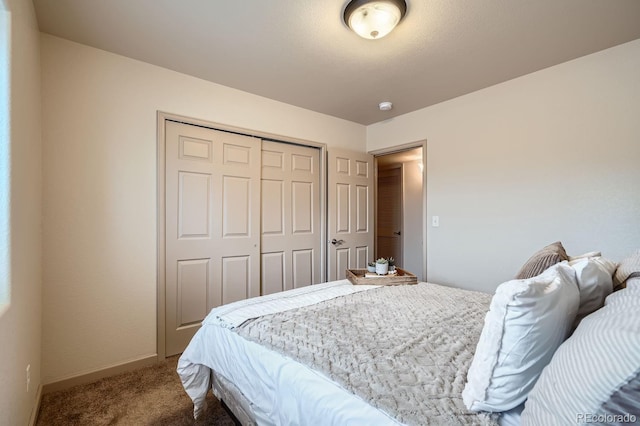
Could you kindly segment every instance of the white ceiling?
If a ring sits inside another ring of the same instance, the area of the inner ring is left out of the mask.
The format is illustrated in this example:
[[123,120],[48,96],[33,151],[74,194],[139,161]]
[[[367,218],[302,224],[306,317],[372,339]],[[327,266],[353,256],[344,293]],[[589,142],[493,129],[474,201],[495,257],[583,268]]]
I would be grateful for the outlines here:
[[[640,0],[407,0],[408,14],[393,33],[380,40],[363,40],[345,27],[341,17],[347,0],[34,0],[40,29],[44,32],[269,98],[366,125],[409,112],[603,49],[640,38]],[[391,112],[380,112],[377,103],[389,100],[395,105]]]

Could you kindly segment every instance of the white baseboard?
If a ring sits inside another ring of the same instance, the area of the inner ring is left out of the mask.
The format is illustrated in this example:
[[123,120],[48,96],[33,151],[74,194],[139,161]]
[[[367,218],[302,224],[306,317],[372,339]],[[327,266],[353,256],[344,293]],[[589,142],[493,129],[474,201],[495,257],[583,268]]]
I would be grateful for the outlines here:
[[35,402],[32,408],[32,410],[29,421],[29,426],[35,426],[37,421],[38,416],[42,397],[42,393],[43,387],[42,385],[38,385],[37,392],[35,398]]
[[74,376],[61,380],[46,384],[42,386],[42,395],[57,391],[64,390],[75,386],[94,382],[104,378],[113,376],[156,364],[158,361],[157,353],[131,361],[119,364]]

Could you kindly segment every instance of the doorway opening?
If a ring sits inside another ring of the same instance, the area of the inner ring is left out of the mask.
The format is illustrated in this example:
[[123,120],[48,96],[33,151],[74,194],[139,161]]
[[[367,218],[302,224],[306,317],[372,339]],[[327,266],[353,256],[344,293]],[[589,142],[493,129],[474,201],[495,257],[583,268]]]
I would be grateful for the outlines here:
[[424,213],[425,209],[424,196],[424,173],[423,146],[419,146],[392,152],[376,155],[376,241],[375,248],[376,258],[385,257],[393,257],[397,266],[417,275],[419,280],[425,280],[426,261],[424,238]]

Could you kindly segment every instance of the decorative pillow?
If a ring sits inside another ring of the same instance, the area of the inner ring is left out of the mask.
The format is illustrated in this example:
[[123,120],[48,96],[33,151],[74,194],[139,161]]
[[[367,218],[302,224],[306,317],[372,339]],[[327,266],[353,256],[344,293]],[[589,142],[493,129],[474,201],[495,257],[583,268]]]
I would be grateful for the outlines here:
[[529,279],[509,281],[498,286],[485,319],[485,323],[467,377],[467,382],[462,395],[465,405],[472,411],[482,411],[501,412],[514,408],[523,402],[534,385],[541,371],[551,359],[556,349],[566,338],[574,321],[579,305],[579,294],[574,271],[567,263],[561,263],[551,267],[542,274]]
[[613,289],[612,277],[616,269],[617,264],[603,257],[580,258],[568,263],[576,272],[576,277],[580,294],[580,303],[576,319],[576,326],[582,318],[602,307],[607,296],[612,293]]
[[594,257],[599,257],[601,256],[601,252],[595,251],[591,251],[593,252],[588,252],[580,255],[574,256],[569,256],[569,260],[570,262],[575,260]]
[[550,267],[562,261],[569,260],[566,252],[560,241],[558,241],[547,246],[532,255],[517,273],[514,279],[524,279],[531,278],[540,274]]
[[[549,365],[545,368],[530,394],[521,417],[522,425],[554,425],[592,423],[608,424],[617,423],[634,423],[640,420],[639,376],[640,372],[640,287],[630,287],[614,293],[607,298],[604,307],[584,318],[574,333],[557,351]],[[621,414],[621,417],[607,417]]]
[[614,289],[625,288],[625,283],[629,278],[633,278],[640,277],[640,248],[628,257],[622,260],[618,266],[614,278]]

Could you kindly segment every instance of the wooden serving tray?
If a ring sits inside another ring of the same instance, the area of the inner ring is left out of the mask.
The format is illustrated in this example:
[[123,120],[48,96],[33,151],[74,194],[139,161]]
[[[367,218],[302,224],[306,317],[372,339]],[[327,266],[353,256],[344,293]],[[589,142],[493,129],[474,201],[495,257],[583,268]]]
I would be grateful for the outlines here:
[[396,268],[397,272],[395,275],[390,275],[371,277],[366,277],[365,275],[368,271],[365,269],[346,269],[346,278],[354,285],[364,284],[371,285],[410,285],[417,284],[417,277],[413,274],[400,268]]

